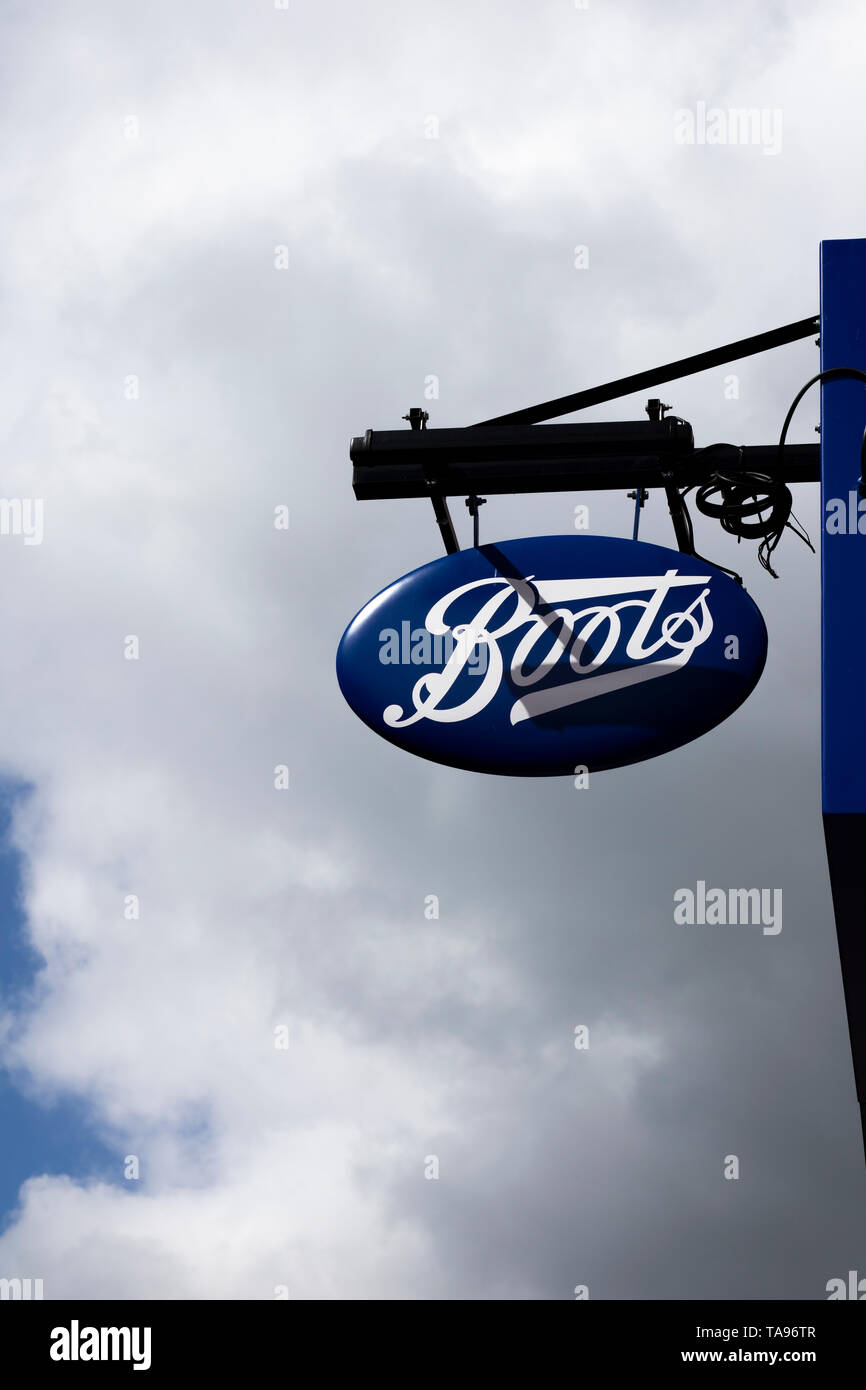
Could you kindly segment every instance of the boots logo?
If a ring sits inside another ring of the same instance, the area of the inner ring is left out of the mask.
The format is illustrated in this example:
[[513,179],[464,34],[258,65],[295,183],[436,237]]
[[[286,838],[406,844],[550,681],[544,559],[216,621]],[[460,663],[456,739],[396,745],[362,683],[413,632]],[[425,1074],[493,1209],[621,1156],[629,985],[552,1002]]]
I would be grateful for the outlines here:
[[[564,536],[511,541],[469,550],[430,563],[386,588],[360,611],[343,636],[337,656],[338,680],[347,702],[368,725],[388,740],[426,758],[478,771],[525,775],[572,774],[579,763],[595,771],[639,761],[683,744],[718,724],[747,697],[760,676],[766,654],[766,630],[757,607],[735,582],[703,560],[649,544],[606,538]],[[412,634],[410,661],[397,635]]]

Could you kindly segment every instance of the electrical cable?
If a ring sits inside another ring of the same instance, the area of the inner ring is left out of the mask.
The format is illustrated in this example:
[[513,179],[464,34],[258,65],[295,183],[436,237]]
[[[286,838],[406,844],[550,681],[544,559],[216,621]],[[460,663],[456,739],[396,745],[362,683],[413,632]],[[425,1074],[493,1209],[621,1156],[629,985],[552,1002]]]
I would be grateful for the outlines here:
[[[779,451],[784,447],[788,429],[797,406],[805,394],[814,384],[843,379],[856,380],[866,384],[866,372],[859,369],[847,367],[838,367],[824,370],[811,378],[796,395],[786,416],[779,442]],[[860,460],[860,483],[864,482],[864,463],[866,463],[866,427],[861,441]]]
[[[750,470],[725,470],[720,468],[713,471],[707,482],[697,488],[695,502],[701,513],[719,521],[726,532],[737,537],[738,542],[743,539],[756,539],[760,541],[758,553],[760,563],[774,579],[778,577],[769,560],[787,526],[814,551],[810,538],[792,511],[794,497],[785,483],[766,474]],[[742,447],[726,444],[709,445],[710,450],[726,450],[735,452],[742,459]]]
[[[779,578],[770,561],[785,529],[789,529],[815,553],[810,537],[793,512],[793,496],[786,483],[765,473],[719,468],[712,471],[706,483],[689,485],[679,491],[681,517],[687,531],[691,552],[699,559],[730,575],[742,586],[742,579],[735,571],[699,555],[694,549],[694,528],[685,499],[690,492],[696,491],[695,504],[701,513],[719,521],[724,530],[738,539],[759,539],[758,558],[763,568],[774,578]],[[806,393],[814,384],[847,379],[866,383],[866,371],[848,367],[836,367],[817,373],[797,393],[786,415],[778,444],[780,469],[788,430],[797,407]],[[861,497],[866,497],[866,427],[864,427],[860,451],[860,474],[858,489]],[[701,456],[717,451],[729,451],[742,461],[743,447],[725,443],[717,443],[700,450]]]

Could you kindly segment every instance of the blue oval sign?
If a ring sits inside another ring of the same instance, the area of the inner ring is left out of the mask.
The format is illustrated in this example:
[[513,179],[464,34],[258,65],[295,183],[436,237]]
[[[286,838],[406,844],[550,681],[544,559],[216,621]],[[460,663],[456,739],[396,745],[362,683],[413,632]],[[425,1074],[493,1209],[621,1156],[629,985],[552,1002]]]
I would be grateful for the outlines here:
[[534,776],[600,771],[657,756],[700,736],[731,714],[749,695],[761,675],[767,652],[767,631],[758,607],[736,582],[701,559],[651,544],[604,537],[557,536],[516,539],[467,550],[427,563],[384,589],[357,614],[344,633],[337,655],[337,679],[349,705],[376,733],[418,756],[478,772]]

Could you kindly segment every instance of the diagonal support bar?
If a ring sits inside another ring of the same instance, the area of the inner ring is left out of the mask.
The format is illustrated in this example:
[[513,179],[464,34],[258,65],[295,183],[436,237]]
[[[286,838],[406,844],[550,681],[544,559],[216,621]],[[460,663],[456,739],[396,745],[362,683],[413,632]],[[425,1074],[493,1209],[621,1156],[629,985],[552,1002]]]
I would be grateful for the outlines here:
[[814,315],[800,321],[711,350],[625,377],[598,387],[590,388],[537,405],[511,412],[480,422],[477,427],[496,425],[527,425],[540,422],[628,395],[814,335],[819,329],[820,318]]

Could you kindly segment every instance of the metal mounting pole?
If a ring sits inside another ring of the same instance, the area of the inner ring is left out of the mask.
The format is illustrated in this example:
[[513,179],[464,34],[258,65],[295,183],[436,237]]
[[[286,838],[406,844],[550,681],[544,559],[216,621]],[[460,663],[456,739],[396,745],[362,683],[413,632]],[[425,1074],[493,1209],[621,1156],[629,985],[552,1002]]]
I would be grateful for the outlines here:
[[[834,380],[821,385],[822,754],[823,819],[856,1086],[866,1150],[866,929],[863,866],[866,843],[866,743],[861,736],[866,698],[866,502],[859,499],[860,451],[866,415],[866,392],[860,382]],[[834,240],[821,244],[821,370],[850,366],[866,371],[866,240]]]

